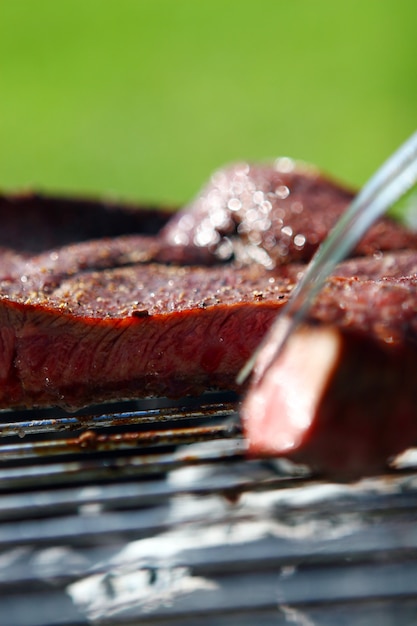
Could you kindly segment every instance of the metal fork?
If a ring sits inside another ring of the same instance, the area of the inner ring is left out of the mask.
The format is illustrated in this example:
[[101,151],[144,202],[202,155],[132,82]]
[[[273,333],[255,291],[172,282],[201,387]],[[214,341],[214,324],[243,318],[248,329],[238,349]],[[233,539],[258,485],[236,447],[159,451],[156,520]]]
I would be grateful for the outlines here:
[[345,258],[376,220],[381,216],[417,182],[417,132],[415,132],[377,171],[368,181],[335,226],[312,259],[302,279],[294,289],[289,300],[279,315],[265,338],[238,375],[237,381],[240,385],[251,373],[261,350],[267,349],[267,362],[263,364],[263,371],[278,356],[290,336],[306,316],[323,285],[338,263]]

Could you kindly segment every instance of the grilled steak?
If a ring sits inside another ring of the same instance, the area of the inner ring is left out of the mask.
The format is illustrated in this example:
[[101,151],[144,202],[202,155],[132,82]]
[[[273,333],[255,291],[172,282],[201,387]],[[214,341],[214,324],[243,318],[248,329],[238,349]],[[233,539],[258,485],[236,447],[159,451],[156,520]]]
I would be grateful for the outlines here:
[[35,277],[28,276],[25,283],[2,281],[0,305],[0,406],[60,405],[73,407],[114,398],[142,397],[150,395],[183,395],[210,387],[233,388],[235,375],[259,342],[288,292],[289,281],[276,279],[259,266],[234,271],[223,268],[183,268],[154,264],[137,264],[129,267],[81,272],[61,280],[54,288],[51,274],[47,293],[42,280],[37,291]]
[[[1,225],[0,246],[0,407],[59,406],[76,407],[105,400],[166,394],[176,396],[212,388],[235,388],[235,375],[258,344],[302,272],[313,251],[350,199],[351,194],[310,171],[283,171],[283,162],[276,168],[233,168],[217,175],[212,187],[181,213],[172,217],[170,211],[152,211],[125,206],[30,196],[0,198]],[[370,276],[403,275],[417,270],[414,251],[387,256],[350,261],[340,267],[340,276]],[[415,236],[389,220],[381,220],[355,253],[362,254],[388,248],[407,248],[415,246]],[[337,326],[341,308],[337,299],[322,306],[329,311],[322,320]],[[210,237],[199,237],[206,228],[210,217]],[[226,181],[226,190],[220,198],[221,179]]]
[[[388,459],[417,443],[417,389],[414,381],[417,368],[417,257],[414,252],[344,263],[339,269],[340,276],[331,279],[319,297],[305,326],[296,332],[280,356],[264,371],[265,351],[259,357],[255,377],[244,404],[242,412],[251,454],[279,456],[283,455],[335,477],[350,478],[379,471],[386,465]],[[352,271],[351,278],[341,277]]]
[[[108,399],[167,394],[173,396],[196,393],[207,388],[236,389],[235,376],[259,343],[288,296],[303,267],[294,264],[279,272],[271,272],[259,265],[243,268],[221,267],[182,267],[151,263],[139,263],[110,269],[71,271],[65,277],[62,272],[62,261],[59,256],[55,261],[58,271],[51,271],[51,259],[47,271],[35,263],[19,278],[0,281],[1,374],[0,406],[60,405],[74,407]],[[317,318],[335,325],[349,326],[349,311],[362,284],[359,280],[336,278],[326,292],[328,298],[317,305]],[[379,260],[380,273],[394,275],[417,272],[417,252],[399,252]],[[402,300],[391,304],[395,314],[385,332],[398,335],[408,316],[412,319],[412,308],[406,308]],[[364,273],[367,264],[377,278],[376,262],[373,258],[356,260],[357,273]],[[367,282],[374,288],[373,301],[390,283],[385,279],[381,288],[377,280]],[[352,270],[353,260],[340,265],[340,272]],[[364,319],[360,328],[366,336],[372,329]],[[62,253],[77,251],[77,246],[62,248]],[[410,293],[407,286],[398,290],[404,295]],[[132,237],[132,255],[136,250],[136,239]],[[365,296],[363,307],[369,307]]]
[[[292,262],[307,262],[339,218],[353,198],[353,193],[323,176],[312,168],[298,167],[288,159],[281,159],[276,162],[275,167],[243,164],[224,169],[214,174],[209,184],[197,198],[168,222],[160,235],[167,245],[161,251],[161,259],[183,263],[209,263],[234,260],[240,264],[260,263],[269,269]],[[377,251],[416,247],[417,236],[385,217],[372,227],[355,251],[354,255],[370,255]]]
[[0,231],[0,251],[10,250],[16,253],[29,256],[66,245],[78,242],[117,236],[137,234],[146,235],[156,235],[172,216],[172,209],[161,209],[151,206],[140,207],[126,204],[48,196],[30,193],[18,195],[0,195],[0,211],[2,227]]

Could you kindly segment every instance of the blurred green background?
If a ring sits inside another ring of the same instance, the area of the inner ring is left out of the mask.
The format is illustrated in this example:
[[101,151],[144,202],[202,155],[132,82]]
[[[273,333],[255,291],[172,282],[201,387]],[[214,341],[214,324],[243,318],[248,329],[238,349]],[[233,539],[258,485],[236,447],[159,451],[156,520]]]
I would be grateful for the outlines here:
[[286,155],[314,163],[343,181],[359,186],[391,151],[415,130],[417,109],[417,7],[414,0],[351,0],[343,3],[323,0],[0,0],[0,189],[7,190],[33,187],[41,190],[100,195],[157,202],[180,202],[190,199],[215,168],[237,159],[261,160]]

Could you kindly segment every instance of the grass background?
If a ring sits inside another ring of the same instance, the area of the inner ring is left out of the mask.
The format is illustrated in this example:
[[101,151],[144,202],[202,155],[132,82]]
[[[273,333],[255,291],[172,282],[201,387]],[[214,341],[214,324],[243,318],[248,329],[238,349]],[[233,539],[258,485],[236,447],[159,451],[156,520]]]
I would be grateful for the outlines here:
[[343,3],[323,0],[0,0],[0,188],[4,190],[27,188],[151,201],[182,202],[192,197],[214,169],[230,161],[266,159],[286,155],[314,163],[344,181],[359,186],[394,148],[415,130],[417,109],[417,14],[415,0],[351,0]]

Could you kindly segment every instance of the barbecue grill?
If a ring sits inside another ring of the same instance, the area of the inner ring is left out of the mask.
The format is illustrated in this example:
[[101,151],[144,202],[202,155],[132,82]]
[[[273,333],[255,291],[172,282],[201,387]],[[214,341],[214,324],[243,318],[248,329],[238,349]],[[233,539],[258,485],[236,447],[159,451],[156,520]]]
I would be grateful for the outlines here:
[[245,457],[245,443],[238,423],[238,398],[231,394],[208,393],[174,403],[164,398],[97,406],[72,414],[54,410],[2,412],[0,448],[0,623],[9,626],[83,626],[88,624],[240,626],[298,624],[303,626],[345,624],[414,624],[417,613],[417,460],[413,450],[406,454],[383,476],[369,478],[351,485],[331,484],[303,468]]

